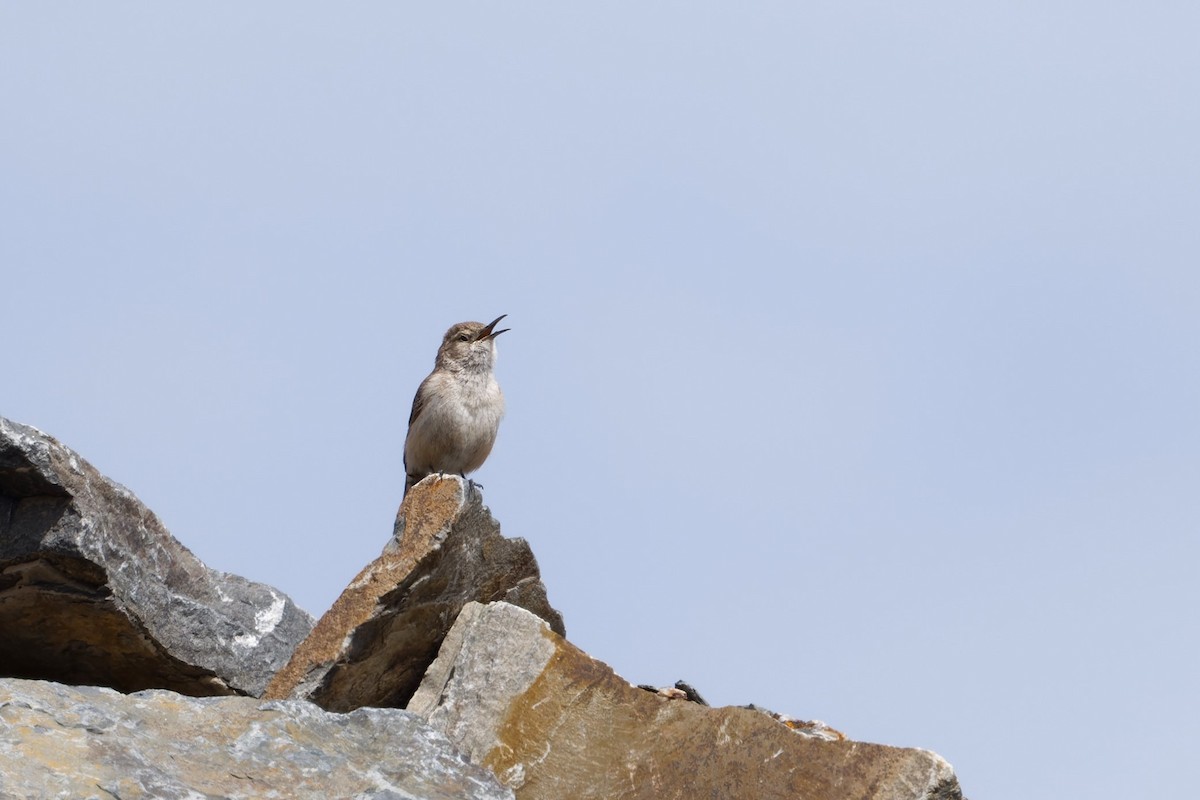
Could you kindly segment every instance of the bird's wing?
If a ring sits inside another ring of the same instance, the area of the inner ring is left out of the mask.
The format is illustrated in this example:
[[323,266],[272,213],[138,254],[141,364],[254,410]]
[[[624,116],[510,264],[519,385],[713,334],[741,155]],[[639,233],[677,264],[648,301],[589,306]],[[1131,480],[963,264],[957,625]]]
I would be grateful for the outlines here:
[[426,387],[432,375],[423,380],[414,396],[412,408],[408,424],[410,429],[424,407],[424,398],[426,394]]
[[[422,390],[425,384],[424,380],[414,396],[413,402],[408,425],[410,434],[414,420],[416,420],[424,406]],[[408,463],[408,443],[406,439],[402,454],[402,459],[407,477],[407,481],[405,489],[406,494],[411,484],[414,483],[413,476],[407,475]]]

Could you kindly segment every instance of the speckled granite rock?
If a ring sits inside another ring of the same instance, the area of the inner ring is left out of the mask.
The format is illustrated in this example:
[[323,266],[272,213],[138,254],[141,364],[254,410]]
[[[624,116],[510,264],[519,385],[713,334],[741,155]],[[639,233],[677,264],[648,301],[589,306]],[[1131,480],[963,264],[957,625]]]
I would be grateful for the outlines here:
[[764,800],[962,800],[957,780],[951,766],[934,753],[811,735],[788,726],[759,711],[737,707],[711,708],[685,700],[675,700],[634,687],[550,630],[540,619],[518,607],[498,603],[467,606],[447,637],[436,660],[408,706],[444,733],[473,761],[490,767],[520,800],[669,800],[701,797]]
[[245,697],[193,698],[166,691],[145,691],[126,696],[106,688],[64,686],[57,683],[0,679],[0,797],[13,800],[143,798],[193,800],[205,798],[239,800],[358,798],[364,800],[507,800],[513,797],[487,770],[468,764],[442,734],[411,713],[393,709],[364,709],[345,715],[331,714],[303,701],[265,702]]
[[359,573],[268,687],[266,698],[304,698],[333,711],[345,711],[364,706],[401,707],[408,701],[462,607],[469,602],[502,600],[533,611],[559,633],[563,633],[562,617],[549,604],[535,559],[525,539],[505,539],[478,492],[458,476],[430,476],[409,490],[399,510],[392,539],[381,556]]
[[0,675],[109,686],[124,691],[166,687],[189,695],[259,694],[312,627],[312,618],[278,590],[237,576],[211,570],[169,534],[160,521],[128,490],[103,476],[79,455],[41,431],[0,417]]

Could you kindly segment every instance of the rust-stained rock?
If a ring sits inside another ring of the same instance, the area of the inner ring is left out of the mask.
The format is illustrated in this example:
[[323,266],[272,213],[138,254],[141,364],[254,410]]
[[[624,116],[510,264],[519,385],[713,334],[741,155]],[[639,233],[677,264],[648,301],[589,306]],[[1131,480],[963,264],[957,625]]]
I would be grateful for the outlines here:
[[958,800],[962,797],[952,767],[929,751],[805,736],[765,714],[748,708],[709,708],[696,703],[671,700],[629,685],[607,666],[577,649],[528,612],[503,603],[466,606],[408,707],[443,732],[473,761],[487,766],[523,800],[666,800],[701,797],[755,800]]
[[165,687],[188,695],[258,694],[312,627],[312,619],[281,592],[237,576],[211,570],[169,534],[160,521],[128,490],[103,476],[80,456],[40,430],[0,418],[0,675],[106,686],[127,691]]
[[403,707],[415,690],[462,607],[472,601],[504,601],[526,608],[549,622],[554,631],[563,632],[561,616],[549,605],[533,554],[524,539],[506,539],[482,501],[479,491],[461,478],[430,476],[409,490],[399,510],[393,538],[380,557],[360,572],[272,681],[265,697],[306,699],[332,711],[346,711],[364,706]]
[[51,682],[0,679],[0,796],[8,800],[44,800],[48,798],[179,798],[239,800],[329,800],[339,798],[370,800],[512,800],[512,794],[485,769],[468,763],[443,736],[414,714],[396,709],[363,709],[350,714],[331,714],[303,701],[265,702],[245,697],[193,698],[155,689],[127,696],[99,687],[70,687]]

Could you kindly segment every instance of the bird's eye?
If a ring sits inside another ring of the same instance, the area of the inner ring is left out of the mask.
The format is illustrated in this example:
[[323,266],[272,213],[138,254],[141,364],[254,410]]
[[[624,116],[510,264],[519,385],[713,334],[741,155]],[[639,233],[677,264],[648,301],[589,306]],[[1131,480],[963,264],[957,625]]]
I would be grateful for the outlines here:
[[471,337],[469,333],[465,332],[461,332],[457,337],[458,341],[465,342],[470,341]]

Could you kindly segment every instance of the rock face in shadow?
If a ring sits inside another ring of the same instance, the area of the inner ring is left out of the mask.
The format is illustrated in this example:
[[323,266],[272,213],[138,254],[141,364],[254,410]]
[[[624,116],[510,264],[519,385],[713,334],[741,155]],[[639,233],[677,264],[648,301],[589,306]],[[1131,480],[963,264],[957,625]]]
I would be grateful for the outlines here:
[[0,417],[0,675],[109,686],[126,692],[149,688],[166,688],[189,695],[258,694],[312,627],[312,619],[279,591],[237,576],[210,570],[170,535],[158,519],[128,490],[103,476],[80,456],[42,432]]
[[931,752],[804,735],[758,711],[736,707],[711,708],[683,700],[673,700],[636,688],[550,630],[541,620],[521,609],[499,603],[465,607],[408,707],[443,732],[474,762],[488,766],[522,800],[665,800],[701,797],[740,798],[759,800],[858,798],[877,800],[960,800],[962,796],[950,765]]
[[56,683],[0,679],[0,718],[5,732],[0,738],[0,796],[7,798],[197,798],[323,800],[330,798],[453,800],[509,800],[513,796],[487,770],[467,763],[443,736],[414,714],[394,709],[363,709],[347,715],[334,715],[302,701],[265,702],[245,697],[191,698],[167,691],[144,691],[127,697],[107,688],[64,686]]
[[503,601],[530,610],[561,635],[564,631],[561,616],[549,604],[533,553],[523,539],[506,539],[475,488],[461,478],[431,476],[410,489],[399,510],[392,538],[382,555],[360,573],[320,621],[269,686],[265,697],[308,699],[329,710],[346,711],[365,706],[403,707],[415,690],[462,607],[473,601]]

